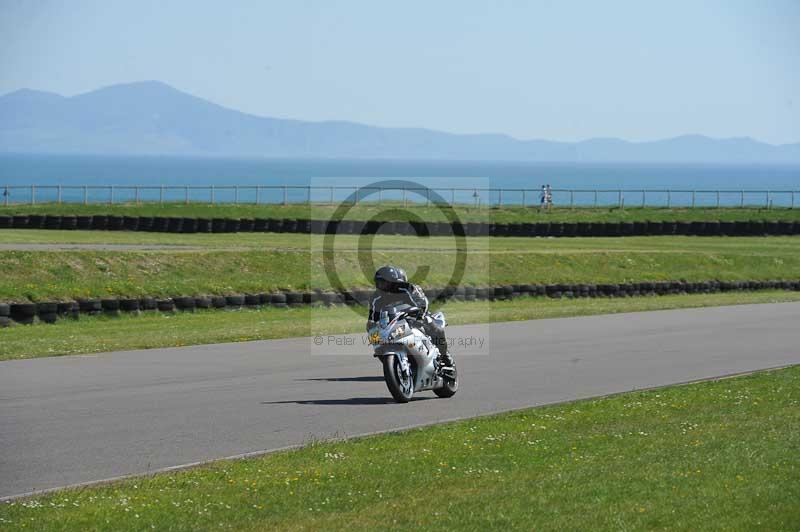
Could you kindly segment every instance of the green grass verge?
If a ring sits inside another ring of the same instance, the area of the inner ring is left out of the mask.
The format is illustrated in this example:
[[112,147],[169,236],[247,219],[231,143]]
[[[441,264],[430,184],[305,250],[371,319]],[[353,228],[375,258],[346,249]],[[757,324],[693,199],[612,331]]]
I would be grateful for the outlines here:
[[800,366],[734,378],[620,394],[347,441],[314,443],[298,450],[237,461],[223,461],[189,470],[133,479],[98,487],[64,491],[0,505],[0,525],[10,529],[61,530],[206,530],[224,528],[238,530],[656,530],[798,530],[800,520]]
[[[194,313],[123,315],[117,318],[97,317],[82,317],[79,321],[63,320],[51,325],[16,325],[0,330],[0,361],[16,359],[138,349],[256,340],[363,331],[366,310],[357,307],[307,308],[280,309],[264,307],[234,311],[199,311]],[[510,301],[482,302],[449,302],[442,306],[451,325],[474,323],[512,321],[587,315],[738,304],[800,301],[800,292],[766,291],[764,292],[682,295],[612,299],[556,299],[523,297]]]
[[[180,251],[0,251],[0,300],[15,301],[117,296],[162,296],[256,292],[285,289],[329,288],[329,282],[321,265],[321,237],[287,237],[283,235],[250,235],[246,238],[215,235],[191,235],[186,243],[204,243],[210,250]],[[509,239],[474,238],[467,241],[466,269],[462,284],[479,286],[524,283],[614,283],[667,280],[671,281],[800,279],[800,239],[792,237],[702,239],[695,237],[631,237],[627,238]],[[453,239],[379,236],[368,247],[373,265],[362,263],[358,253],[359,238],[345,235],[336,239],[336,267],[345,287],[370,287],[374,265],[389,263],[402,265],[411,274],[434,262],[436,266],[426,278],[414,277],[425,286],[444,286],[456,261]],[[19,235],[29,235],[29,242],[70,241],[133,243],[172,243],[175,236],[93,232],[0,231],[0,243]],[[229,247],[248,243],[240,249],[213,249],[224,241]]]
[[[455,212],[462,221],[491,221],[499,223],[547,221],[636,221],[645,220],[664,221],[668,220],[685,221],[725,220],[729,221],[757,219],[782,220],[800,220],[800,209],[776,208],[649,208],[629,207],[624,209],[614,208],[577,208],[557,207],[548,212],[540,212],[537,208],[527,207],[480,208],[463,206],[454,206]],[[164,216],[210,218],[299,218],[330,219],[337,207],[324,205],[243,205],[190,203],[148,204],[94,204],[90,205],[45,203],[47,204],[0,206],[0,214],[73,214],[77,215],[110,214],[133,216]],[[366,203],[355,206],[347,214],[347,218],[361,220],[373,219],[384,220],[405,220],[420,219],[429,221],[443,219],[442,213],[436,206],[409,205],[404,207],[399,203],[387,202],[381,205]]]

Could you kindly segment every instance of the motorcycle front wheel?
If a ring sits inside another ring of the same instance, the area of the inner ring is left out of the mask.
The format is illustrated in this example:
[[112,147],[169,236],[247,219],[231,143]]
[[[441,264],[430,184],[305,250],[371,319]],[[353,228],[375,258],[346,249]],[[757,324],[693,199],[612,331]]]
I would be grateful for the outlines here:
[[396,401],[402,403],[408,402],[413,397],[413,378],[411,374],[404,378],[402,374],[400,362],[396,355],[390,354],[382,358],[384,377],[388,388],[391,394]]

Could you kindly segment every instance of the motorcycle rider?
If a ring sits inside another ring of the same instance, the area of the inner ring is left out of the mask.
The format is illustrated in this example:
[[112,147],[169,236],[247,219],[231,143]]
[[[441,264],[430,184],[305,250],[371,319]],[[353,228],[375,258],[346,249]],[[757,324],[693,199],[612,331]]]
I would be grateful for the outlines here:
[[367,326],[367,331],[379,320],[381,311],[387,308],[403,304],[407,304],[420,309],[417,318],[424,332],[438,348],[440,353],[440,362],[443,367],[452,367],[453,361],[449,354],[444,328],[436,325],[428,313],[428,300],[421,288],[409,282],[404,270],[391,265],[380,267],[374,275],[375,289],[370,299],[370,308]]

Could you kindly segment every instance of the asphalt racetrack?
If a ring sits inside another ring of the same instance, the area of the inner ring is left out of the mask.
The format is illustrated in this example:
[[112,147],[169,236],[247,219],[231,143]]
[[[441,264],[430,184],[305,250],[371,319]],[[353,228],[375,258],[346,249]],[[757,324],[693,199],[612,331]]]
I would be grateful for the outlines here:
[[451,399],[436,399],[432,392],[422,392],[408,405],[393,404],[381,376],[381,367],[359,335],[319,339],[303,338],[0,362],[0,497],[154,470],[162,468],[298,444],[316,438],[351,436],[550,403],[800,363],[800,303],[786,303],[667,311],[451,327],[447,336],[477,343],[454,348],[461,378],[461,390]]

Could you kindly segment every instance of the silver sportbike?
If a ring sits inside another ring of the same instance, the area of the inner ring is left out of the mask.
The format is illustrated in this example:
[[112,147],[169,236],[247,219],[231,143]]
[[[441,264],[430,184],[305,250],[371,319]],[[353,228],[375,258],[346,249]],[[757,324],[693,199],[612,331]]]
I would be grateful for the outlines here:
[[[431,390],[438,396],[444,398],[452,397],[458,389],[458,380],[455,361],[451,367],[441,367],[439,359],[440,355],[438,347],[424,332],[415,318],[420,309],[412,306],[404,304],[381,311],[379,321],[368,330],[369,341],[374,347],[374,354],[382,363],[384,376],[388,389],[395,400],[401,403],[409,402],[415,392]],[[429,316],[440,327],[446,327],[445,317],[441,311]]]

